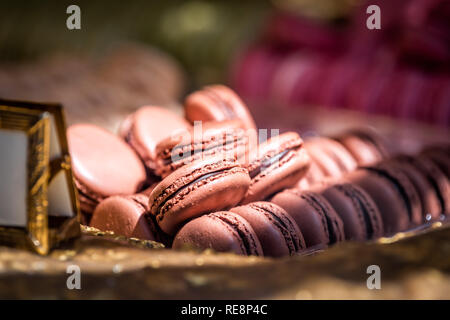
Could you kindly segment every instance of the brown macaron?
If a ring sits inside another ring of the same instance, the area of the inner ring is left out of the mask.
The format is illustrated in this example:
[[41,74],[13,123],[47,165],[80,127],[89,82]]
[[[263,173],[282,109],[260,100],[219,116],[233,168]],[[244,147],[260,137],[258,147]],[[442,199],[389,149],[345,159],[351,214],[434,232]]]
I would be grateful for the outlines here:
[[365,167],[357,170],[347,175],[344,179],[363,188],[371,197],[375,202],[378,207],[383,219],[384,230],[386,235],[390,235],[396,232],[403,231],[421,223],[422,219],[422,210],[419,196],[412,183],[406,175],[392,167],[383,165],[374,167]]
[[195,91],[186,97],[184,105],[185,116],[192,124],[195,121],[220,121],[238,119],[242,120],[243,128],[255,130],[256,126],[254,121],[247,107],[237,94],[234,91],[227,87],[222,85],[212,85],[204,87],[202,90]]
[[398,156],[390,160],[385,161],[396,168],[396,170],[400,171],[407,175],[418,192],[422,205],[422,214],[423,222],[427,222],[437,220],[439,220],[443,210],[442,209],[441,204],[437,190],[430,181],[423,169],[421,171],[420,166],[414,164],[415,161],[413,157],[405,156]]
[[371,197],[360,187],[354,184],[346,183],[340,183],[322,189],[320,192],[329,202],[343,221],[345,234],[347,240],[363,241],[380,237],[383,235],[383,223],[382,218],[377,206]]
[[265,256],[279,257],[298,254],[305,249],[305,243],[303,237],[294,220],[288,215],[284,209],[273,203],[260,201],[262,202],[254,202],[246,205],[233,208],[230,211],[238,214],[249,222],[259,239]]
[[426,175],[427,178],[434,188],[438,196],[441,206],[441,214],[449,216],[450,214],[450,181],[438,165],[430,159],[425,155],[421,155],[412,158],[413,164]]
[[172,248],[175,249],[192,248],[199,249],[212,249],[218,252],[230,252],[241,255],[246,255],[263,256],[262,248],[259,240],[250,223],[236,213],[223,211],[208,214],[192,220],[183,226],[175,237]]
[[246,155],[249,151],[249,141],[244,129],[240,126],[241,120],[230,120],[219,122],[210,122],[203,124],[197,128],[175,135],[163,140],[157,145],[156,150],[157,159],[155,173],[163,178],[172,172],[185,165],[197,160],[215,156],[220,156],[225,159],[237,160]]
[[149,222],[146,218],[149,209],[148,204],[148,197],[141,194],[135,194],[137,195],[123,196],[113,196],[104,200],[98,205],[93,214],[90,222],[90,226],[105,231],[111,231],[118,235],[122,235],[128,237],[133,237],[148,240],[157,240],[156,229],[151,220]]
[[441,170],[447,177],[447,179],[450,179],[450,145],[433,145],[435,146],[430,146],[426,148],[421,152],[421,156],[425,157],[433,161]]
[[214,157],[203,160],[194,162],[175,171],[164,179],[154,188],[149,197],[150,211],[156,218],[157,222],[163,231],[173,236],[184,223],[191,219],[210,212],[225,210],[234,206],[241,201],[247,191],[250,184],[250,180],[247,169],[240,167],[237,162],[225,160],[220,157]]
[[244,204],[267,199],[268,197],[285,188],[293,187],[305,174],[309,166],[310,159],[306,151],[303,147],[303,141],[297,133],[293,132],[288,132],[272,138],[259,145],[258,149],[253,152],[250,156],[250,161],[247,168],[251,179],[251,184],[245,197],[241,203]]
[[319,245],[328,245],[345,240],[344,226],[342,220],[328,201],[321,195],[317,193],[309,191],[302,191],[295,189],[287,189],[275,195],[271,201],[284,209],[294,219],[303,235],[307,248]]

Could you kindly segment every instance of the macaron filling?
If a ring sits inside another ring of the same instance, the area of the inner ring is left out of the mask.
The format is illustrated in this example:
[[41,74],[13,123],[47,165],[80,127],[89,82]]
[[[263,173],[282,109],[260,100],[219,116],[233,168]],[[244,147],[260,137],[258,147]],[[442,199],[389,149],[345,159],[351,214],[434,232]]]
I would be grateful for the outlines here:
[[247,255],[258,255],[256,248],[257,246],[255,240],[249,231],[245,228],[246,227],[238,222],[240,221],[235,221],[232,216],[221,214],[212,213],[212,214],[208,215],[213,218],[217,219],[224,223],[229,227],[237,234],[241,244],[242,251]]
[[250,178],[253,179],[266,169],[270,167],[277,162],[278,162],[285,158],[287,154],[291,151],[295,150],[299,147],[294,147],[287,149],[280,152],[271,157],[263,159],[260,164],[260,165],[254,168],[249,171]]
[[[225,175],[234,174],[234,173],[243,172],[247,173],[247,170],[236,165],[232,165],[224,168],[218,168],[214,171],[203,174],[191,181],[186,183],[182,183],[182,186],[177,188],[176,190],[169,190],[174,188],[177,183],[175,183],[171,186],[164,190],[158,198],[154,200],[151,210],[157,216],[157,220],[161,221],[164,217],[165,212],[171,209],[175,204],[174,199],[178,196],[182,196],[186,193],[190,192],[194,189],[214,180],[219,179]],[[185,176],[180,178],[180,182],[189,178]]]
[[[157,211],[161,213],[162,210],[161,210],[164,205],[169,201],[190,187],[202,181],[220,174],[224,172],[222,170],[220,171],[212,172],[201,176],[194,180],[183,186],[173,193],[168,196],[158,207]],[[161,219],[158,214],[158,220],[162,220]]]
[[[219,152],[223,152],[225,154],[229,151],[233,149],[246,144],[243,136],[237,137],[233,134],[233,139],[225,139],[213,140],[206,142],[195,143],[188,145],[178,146],[171,150],[164,151],[163,165],[169,165],[173,163],[177,163],[190,157],[199,158],[200,155],[204,155],[215,154],[215,151]],[[173,155],[175,155],[177,159],[173,162]],[[227,137],[230,135],[226,135]]]

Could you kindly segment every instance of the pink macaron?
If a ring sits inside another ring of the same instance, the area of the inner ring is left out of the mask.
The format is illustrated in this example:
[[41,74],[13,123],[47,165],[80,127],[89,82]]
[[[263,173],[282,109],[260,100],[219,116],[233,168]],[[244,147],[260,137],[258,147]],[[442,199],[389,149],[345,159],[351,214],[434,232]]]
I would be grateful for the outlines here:
[[158,143],[174,134],[191,129],[191,125],[184,119],[168,109],[156,106],[145,106],[140,108],[126,119],[122,124],[120,130],[120,135],[137,153],[143,161],[146,167],[152,171],[155,167],[156,152],[155,150]]
[[243,128],[255,130],[256,126],[254,121],[246,105],[236,93],[231,89],[222,85],[211,85],[205,87],[201,90],[192,93],[186,97],[184,105],[185,116],[190,122],[194,123],[194,121],[220,121],[238,119],[242,120]]
[[78,190],[81,209],[84,213],[91,214],[101,200],[114,195],[129,195],[137,193],[144,185],[146,178],[145,168],[137,155],[123,140],[109,132],[99,127],[89,124],[78,124],[70,126],[67,130],[67,136],[69,148],[72,160],[72,167],[75,178],[75,184]]

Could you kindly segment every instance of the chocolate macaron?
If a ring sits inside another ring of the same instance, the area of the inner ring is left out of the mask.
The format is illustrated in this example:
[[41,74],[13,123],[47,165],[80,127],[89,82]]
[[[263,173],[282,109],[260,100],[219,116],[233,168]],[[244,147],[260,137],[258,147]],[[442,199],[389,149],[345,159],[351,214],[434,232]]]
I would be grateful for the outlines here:
[[360,166],[365,166],[374,164],[389,157],[389,148],[385,140],[381,137],[373,130],[369,128],[360,128],[356,129],[353,129],[334,137],[333,138],[340,142],[353,156],[354,158]]
[[425,157],[433,161],[441,170],[447,177],[447,179],[450,179],[450,145],[433,145],[435,146],[430,146],[426,148],[421,152],[421,156]]
[[175,135],[163,140],[157,145],[156,150],[157,159],[155,173],[163,178],[172,172],[185,165],[197,160],[215,156],[220,156],[225,159],[237,160],[244,156],[249,150],[248,138],[244,129],[240,128],[240,120],[230,120],[221,122],[210,122],[203,124],[198,132],[194,129]]
[[126,119],[122,124],[120,130],[120,135],[137,153],[147,167],[152,170],[155,168],[156,150],[155,152],[156,147],[159,142],[177,132],[190,130],[191,126],[186,120],[169,110],[165,108],[154,106],[145,106],[140,108]]
[[348,183],[336,184],[319,191],[325,197],[333,207],[342,220],[344,225],[345,236],[347,240],[363,241],[380,237],[383,235],[383,223],[382,218],[377,206],[371,197],[361,188],[356,185]]
[[418,193],[422,204],[422,214],[423,222],[427,222],[440,219],[440,217],[443,211],[438,190],[433,186],[432,177],[428,177],[427,170],[421,167],[420,164],[414,164],[414,157],[406,156],[399,156],[385,161],[396,168],[396,170],[401,171],[408,176]]
[[98,205],[93,214],[89,225],[100,230],[107,231],[111,231],[118,235],[122,235],[128,237],[133,237],[148,240],[157,240],[156,228],[152,221],[147,219],[146,216],[149,210],[148,201],[148,197],[141,194],[135,194],[137,195],[123,196],[113,196],[104,200]]
[[251,179],[251,183],[247,193],[242,202],[244,204],[265,199],[279,191],[286,188],[293,187],[307,172],[309,165],[310,159],[306,151],[303,146],[303,141],[297,133],[293,132],[287,132],[275,137],[273,137],[263,143],[250,155],[250,159],[247,168]]
[[186,97],[184,105],[185,116],[192,124],[195,121],[220,121],[238,119],[242,120],[243,128],[255,130],[256,128],[255,123],[247,107],[238,95],[234,91],[227,87],[222,85],[211,85],[205,87],[201,90],[192,93]]
[[448,178],[438,165],[428,157],[425,155],[421,155],[412,158],[412,163],[423,172],[426,176],[428,180],[434,188],[438,196],[441,206],[441,213],[448,216],[450,215],[450,182]]
[[382,216],[384,229],[386,235],[390,235],[396,232],[403,231],[420,224],[422,220],[422,210],[419,196],[411,181],[405,174],[400,171],[395,170],[395,168],[384,165],[373,167],[366,167],[359,169],[345,177],[346,181],[357,184],[361,187],[370,195],[377,205]]
[[175,234],[186,221],[207,213],[217,211],[229,209],[239,203],[245,195],[250,184],[250,180],[247,169],[241,167],[237,162],[225,160],[220,157],[213,157],[203,160],[194,162],[175,171],[164,179],[154,188],[149,197],[150,211],[156,218],[157,222],[163,231],[171,235]]
[[305,247],[305,243],[301,232],[293,219],[288,215],[284,209],[273,203],[260,201],[262,202],[254,202],[246,205],[233,208],[230,211],[238,214],[250,223],[260,242],[265,256],[278,257],[299,254]]
[[224,211],[220,211],[205,215],[190,221],[179,231],[175,237],[172,248],[177,249],[188,247],[200,249],[212,249],[218,252],[232,252],[241,255],[248,255],[263,256],[262,248],[259,240],[251,225],[243,218],[236,213]]
[[342,220],[328,201],[323,196],[318,193],[309,191],[302,191],[295,189],[287,189],[275,195],[271,201],[284,209],[294,219],[303,235],[307,247],[311,247],[319,245],[329,245],[345,240],[344,226]]
[[72,167],[78,192],[81,210],[85,213],[91,214],[99,202],[108,197],[115,195],[129,195],[137,193],[144,185],[146,178],[145,168],[137,155],[123,140],[109,132],[96,126],[89,124],[77,124],[70,126],[67,130],[67,136],[69,148],[72,159]]

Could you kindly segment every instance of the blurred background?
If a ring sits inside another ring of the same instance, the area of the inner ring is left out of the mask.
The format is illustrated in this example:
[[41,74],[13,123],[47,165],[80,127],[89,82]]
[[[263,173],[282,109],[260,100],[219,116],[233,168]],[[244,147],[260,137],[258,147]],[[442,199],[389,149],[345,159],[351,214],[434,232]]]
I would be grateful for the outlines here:
[[[307,0],[217,1],[198,0],[178,1],[73,1],[1,0],[0,5],[0,98],[63,102],[66,107],[70,123],[81,121],[97,122],[113,130],[124,116],[143,104],[157,104],[177,109],[187,93],[209,83],[226,83],[238,91],[251,108],[259,124],[266,124],[276,113],[285,115],[287,127],[297,126],[298,119],[309,119],[306,115],[311,112],[328,116],[339,109],[369,115],[370,119],[380,116],[401,121],[425,123],[447,129],[450,123],[450,1],[440,0]],[[67,30],[66,25],[66,7],[76,3],[81,9],[81,30]],[[368,30],[366,7],[374,4],[381,8],[381,30]]]

